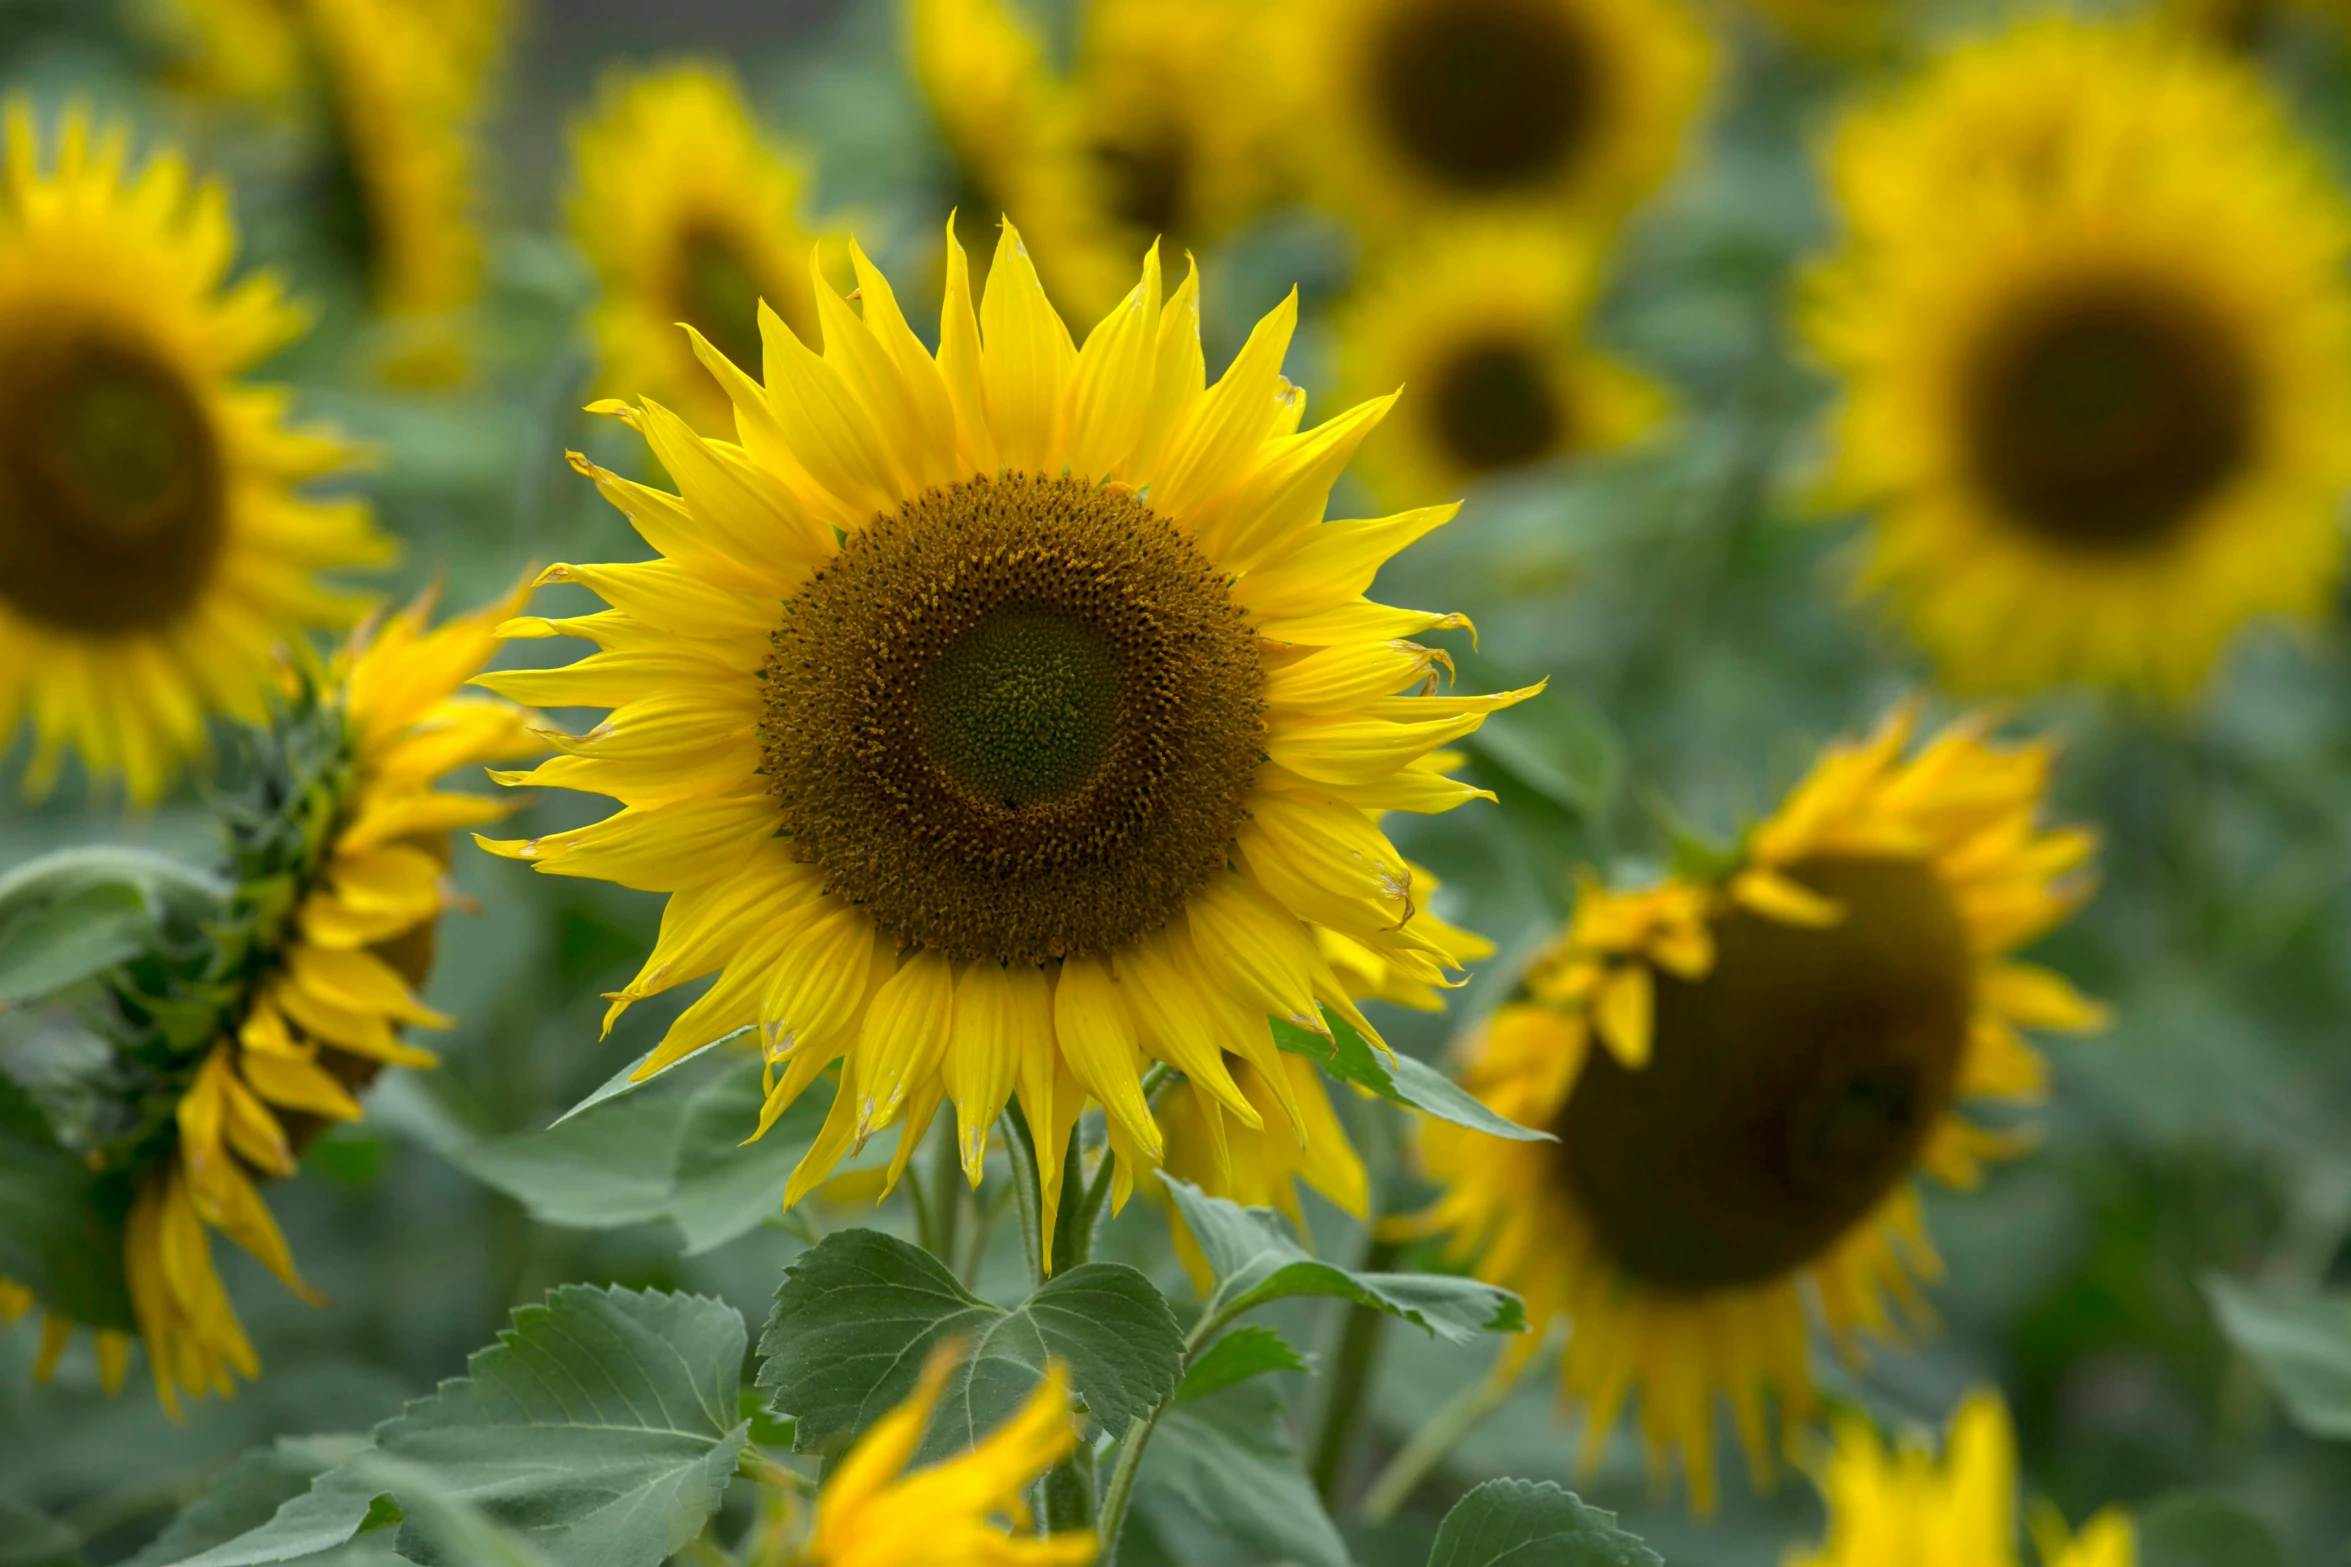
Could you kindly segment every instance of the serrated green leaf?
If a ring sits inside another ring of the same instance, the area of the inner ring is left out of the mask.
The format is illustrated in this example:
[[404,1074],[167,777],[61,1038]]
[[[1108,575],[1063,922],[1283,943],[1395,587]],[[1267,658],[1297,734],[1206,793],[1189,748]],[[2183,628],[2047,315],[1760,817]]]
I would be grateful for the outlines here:
[[1500,1116],[1434,1068],[1402,1053],[1390,1058],[1375,1049],[1343,1019],[1327,1011],[1323,1015],[1330,1032],[1328,1037],[1279,1018],[1267,1019],[1280,1050],[1313,1059],[1335,1078],[1364,1087],[1388,1100],[1451,1123],[1513,1141],[1556,1141],[1552,1133],[1525,1127]]
[[1231,1317],[1276,1299],[1302,1295],[1339,1297],[1400,1317],[1455,1343],[1470,1341],[1485,1332],[1526,1330],[1523,1305],[1515,1294],[1475,1280],[1438,1275],[1351,1272],[1312,1257],[1299,1246],[1286,1223],[1269,1209],[1243,1207],[1159,1172],[1219,1282],[1205,1307],[1210,1316]]
[[370,1445],[368,1436],[349,1434],[280,1439],[271,1446],[249,1450],[211,1478],[202,1492],[152,1541],[122,1567],[158,1567],[192,1557],[265,1526],[283,1505],[306,1493],[315,1479]]
[[1190,1365],[1176,1396],[1178,1404],[1204,1397],[1261,1374],[1276,1371],[1311,1373],[1312,1364],[1274,1330],[1254,1325],[1237,1328],[1220,1337]]
[[1553,1483],[1501,1478],[1478,1486],[1459,1501],[1443,1520],[1429,1558],[1429,1567],[1663,1567],[1663,1559],[1633,1536],[1617,1529],[1615,1515],[1588,1505]]
[[2257,1365],[2297,1425],[2316,1437],[2351,1441],[2351,1295],[2290,1294],[2253,1288],[2219,1275],[2206,1278],[2205,1290],[2224,1335]]
[[179,1561],[174,1567],[250,1567],[307,1556],[351,1541],[373,1518],[395,1515],[378,1501],[404,1491],[397,1477],[422,1471],[431,1477],[424,1526],[399,1507],[401,1554],[431,1565],[467,1559],[444,1551],[436,1530],[471,1509],[561,1567],[656,1567],[699,1532],[722,1498],[749,1429],[736,1413],[745,1333],[735,1310],[709,1298],[574,1285],[558,1288],[543,1305],[521,1308],[497,1344],[470,1357],[467,1373],[376,1429],[373,1444],[322,1474],[259,1528]]
[[1349,1567],[1349,1552],[1300,1463],[1279,1399],[1264,1384],[1248,1383],[1170,1409],[1160,1420],[1137,1477],[1137,1504],[1153,1513],[1171,1504],[1182,1506],[1197,1522],[1269,1559],[1291,1562],[1300,1567]]
[[945,1393],[922,1451],[933,1456],[962,1450],[1001,1422],[1031,1393],[1049,1357],[1067,1364],[1073,1389],[1096,1421],[1115,1436],[1174,1392],[1182,1368],[1183,1334],[1163,1296],[1140,1272],[1122,1264],[1088,1263],[1050,1280],[1011,1313],[974,1298],[929,1252],[878,1232],[851,1229],[828,1236],[788,1267],[759,1346],[764,1360],[757,1380],[775,1412],[794,1418],[796,1450],[835,1456],[911,1391],[933,1346],[955,1336],[969,1340],[969,1353]]
[[48,1306],[88,1326],[129,1331],[136,1329],[123,1270],[123,1228],[133,1196],[131,1183],[120,1174],[99,1172],[52,1140],[40,1112],[16,1084],[0,1076],[0,1275],[28,1287]]

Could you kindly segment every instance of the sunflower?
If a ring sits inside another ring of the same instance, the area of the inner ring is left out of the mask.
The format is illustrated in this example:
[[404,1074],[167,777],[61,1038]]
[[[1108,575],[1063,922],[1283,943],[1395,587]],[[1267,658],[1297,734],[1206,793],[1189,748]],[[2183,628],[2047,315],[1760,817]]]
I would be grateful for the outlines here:
[[2159,14],[2168,22],[2182,28],[2194,37],[2232,49],[2247,50],[2258,44],[2271,24],[2288,15],[2312,18],[2339,25],[2351,20],[2351,5],[2344,0],[2157,0]]
[[[1922,1443],[1906,1442],[1890,1452],[1872,1427],[1857,1415],[1839,1421],[1834,1442],[1818,1462],[1817,1479],[1830,1513],[1828,1538],[1818,1552],[1790,1554],[1791,1567],[2016,1567],[2016,1453],[2007,1412],[1995,1394],[1978,1391],[1953,1415],[1940,1465]],[[2052,1514],[2035,1525],[2041,1567],[2133,1567],[2136,1557],[2134,1529],[2125,1514],[2108,1508],[2075,1537]]]
[[1589,348],[1583,331],[1600,279],[1598,246],[1552,222],[1524,218],[1445,226],[1431,239],[1400,257],[1348,311],[1342,325],[1342,380],[1354,393],[1405,385],[1415,396],[1366,451],[1366,469],[1385,492],[1422,494],[1457,489],[1489,475],[1624,445],[1654,427],[1667,402],[1656,385]]
[[1095,1559],[1099,1543],[1090,1532],[1012,1535],[1029,1521],[1025,1495],[1032,1484],[1077,1445],[1066,1371],[1053,1362],[1027,1401],[997,1429],[958,1456],[906,1474],[954,1367],[958,1350],[951,1344],[933,1353],[913,1394],[870,1427],[838,1463],[829,1467],[817,1501],[814,1531],[800,1560],[814,1567],[1083,1567]]
[[1087,8],[1084,39],[1072,85],[1084,148],[1091,161],[1095,202],[1111,228],[1118,253],[1139,255],[1155,238],[1185,250],[1206,246],[1266,210],[1280,193],[1286,128],[1275,110],[1277,85],[1267,79],[1272,9],[1247,0],[1098,0]]
[[1001,0],[907,0],[912,73],[930,107],[953,165],[955,226],[964,249],[983,258],[972,285],[984,286],[986,260],[997,242],[986,226],[991,214],[1006,214],[1036,240],[1045,285],[1062,307],[1089,317],[1101,314],[1117,301],[1149,236],[1122,255],[1101,203],[1101,175],[1087,149],[1084,126],[1073,92],[1046,64],[1043,44]]
[[600,381],[613,394],[652,395],[675,403],[701,425],[724,427],[732,413],[725,397],[700,367],[675,322],[689,320],[723,353],[741,365],[760,363],[757,304],[764,297],[803,341],[817,337],[816,306],[803,262],[815,242],[802,223],[812,173],[804,158],[765,141],[729,77],[721,68],[691,64],[605,80],[594,116],[575,123],[572,136],[577,181],[568,205],[574,234],[605,286],[592,320],[604,362]]
[[1329,204],[1385,234],[1421,226],[1430,213],[1520,205],[1585,225],[1613,223],[1670,174],[1713,74],[1714,52],[1707,30],[1680,0],[1305,0],[1295,12],[1296,35],[1282,51],[1294,114],[1318,135],[1312,162]]
[[441,386],[464,375],[469,355],[460,316],[480,292],[481,244],[472,220],[476,153],[472,132],[511,17],[506,0],[173,0],[168,18],[183,56],[181,80],[202,93],[245,103],[279,116],[317,115],[333,145],[327,218],[364,277],[385,329],[380,368],[388,380],[404,385]]
[[1557,1145],[1508,1143],[1435,1122],[1421,1132],[1426,1168],[1447,1190],[1411,1227],[1449,1235],[1481,1276],[1522,1293],[1531,1320],[1568,1319],[1562,1395],[1588,1408],[1587,1456],[1595,1456],[1630,1393],[1641,1394],[1641,1428],[1660,1473],[1678,1448],[1696,1505],[1712,1507],[1712,1400],[1726,1396],[1759,1479],[1771,1472],[1766,1395],[1790,1427],[1812,1410],[1805,1294],[1842,1345],[1896,1334],[1893,1304],[1924,1316],[1912,1277],[1937,1270],[1911,1172],[1965,1188],[2019,1140],[1962,1119],[1959,1100],[2038,1098],[2044,1070],[2017,1027],[2095,1028],[2102,1015],[2056,975],[2005,956],[2063,919],[2084,896],[2089,834],[2038,826],[2051,750],[1992,744],[1977,721],[1954,725],[1905,760],[1915,720],[1902,710],[1865,743],[1832,747],[1781,807],[1715,868],[1630,892],[1586,882],[1567,931],[1530,966],[1523,996],[1488,1020],[1466,1050],[1464,1085],[1502,1115],[1556,1133]]
[[0,743],[28,716],[37,741],[26,784],[45,793],[71,747],[94,774],[119,777],[137,802],[157,800],[183,763],[204,751],[206,714],[262,715],[279,639],[354,619],[362,603],[322,584],[321,571],[384,562],[393,551],[358,500],[306,500],[295,488],[348,467],[354,450],[325,432],[287,426],[285,394],[232,379],[300,333],[303,316],[266,273],[225,286],[237,243],[223,188],[193,184],[185,160],[168,150],[132,170],[126,126],[97,126],[79,110],[63,118],[50,168],[29,107],[17,101],[5,111],[6,200],[0,202],[0,342],[14,414],[0,420],[0,568]]
[[2181,697],[2195,688],[2237,626],[2259,614],[2311,615],[2327,604],[2343,560],[2336,512],[2351,474],[2351,301],[2341,272],[2351,253],[2351,209],[2249,68],[2158,32],[2045,20],[1955,52],[1900,94],[1854,113],[1834,143],[1832,175],[1851,232],[1843,251],[1811,277],[1804,323],[1815,348],[1846,381],[1827,498],[1878,510],[1862,585],[1891,594],[1952,680],[1973,688],[2020,689],[2080,678]]
[[1856,57],[1880,53],[1893,38],[1896,18],[1895,0],[1749,0],[1753,9],[1763,14],[1783,34],[1807,48],[1835,56]]
[[[452,902],[444,880],[449,830],[493,821],[508,808],[497,799],[435,791],[433,781],[451,769],[543,751],[522,713],[500,701],[455,699],[451,691],[495,649],[494,628],[519,606],[519,597],[429,630],[430,598],[356,632],[319,687],[307,683],[254,738],[253,778],[225,818],[231,859],[225,902],[111,976],[102,1028],[121,1044],[120,1066],[106,1081],[127,1099],[124,1114],[93,1123],[131,1128],[104,1146],[77,1148],[92,1169],[115,1172],[132,1188],[125,1203],[122,1281],[165,1408],[177,1418],[181,1394],[231,1393],[235,1375],[256,1376],[259,1364],[213,1267],[209,1231],[226,1235],[311,1301],[259,1186],[294,1173],[300,1148],[329,1124],[362,1117],[355,1095],[386,1065],[432,1066],[434,1057],[397,1037],[402,1025],[445,1026],[450,1021],[416,999],[433,957],[434,921]],[[120,1352],[103,1332],[98,1338],[102,1372]],[[69,1324],[52,1315],[48,1342],[60,1346]]]
[[[1376,1039],[1314,941],[1318,926],[1344,934],[1429,983],[1459,961],[1415,916],[1413,876],[1369,813],[1446,810],[1478,794],[1429,765],[1428,755],[1523,696],[1412,695],[1442,658],[1409,638],[1458,618],[1379,606],[1362,598],[1381,562],[1454,514],[1447,505],[1368,522],[1321,520],[1328,489],[1389,402],[1367,403],[1301,433],[1302,394],[1280,375],[1296,299],[1267,315],[1219,382],[1204,388],[1194,274],[1165,298],[1155,249],[1129,297],[1077,348],[1047,302],[1019,234],[1008,223],[977,313],[952,233],[938,355],[922,350],[881,274],[852,246],[863,316],[820,287],[821,359],[763,311],[764,388],[697,337],[696,349],[733,398],[741,445],[703,439],[658,403],[620,409],[683,494],[652,491],[574,458],[663,558],[642,565],[552,567],[544,580],[585,585],[613,607],[584,619],[516,621],[513,636],[582,636],[602,650],[570,667],[481,677],[516,700],[615,710],[521,782],[610,794],[623,808],[594,826],[484,847],[541,868],[671,894],[657,947],[611,1009],[720,970],[638,1070],[649,1077],[725,1035],[757,1026],[772,1071],[764,1127],[837,1060],[843,1086],[786,1199],[794,1202],[871,1134],[900,1123],[899,1170],[943,1101],[954,1101],[966,1173],[978,1180],[989,1127],[1014,1093],[1040,1147],[1061,1149],[1088,1095],[1104,1104],[1123,1183],[1164,1145],[1139,1085],[1146,1054],[1177,1068],[1245,1128],[1265,1123],[1223,1061],[1237,1055],[1280,1094],[1288,1083],[1266,1017],[1321,1031],[1323,1005]],[[1059,1161],[1047,1160],[1046,1233],[1058,1202]]]

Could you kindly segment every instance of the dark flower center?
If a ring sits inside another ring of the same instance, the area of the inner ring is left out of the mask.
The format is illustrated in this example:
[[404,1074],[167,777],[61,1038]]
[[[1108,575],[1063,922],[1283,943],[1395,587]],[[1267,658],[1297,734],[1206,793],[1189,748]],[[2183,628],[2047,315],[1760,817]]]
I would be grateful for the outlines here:
[[1476,194],[1492,194],[1543,183],[1575,163],[1594,137],[1601,86],[1592,40],[1554,0],[1419,0],[1391,17],[1371,50],[1368,92],[1390,141],[1430,179]]
[[854,534],[790,606],[767,667],[765,764],[799,857],[822,867],[830,890],[866,906],[882,929],[957,957],[1024,962],[1107,953],[1164,924],[1224,862],[1261,757],[1263,668],[1251,629],[1219,575],[1193,544],[1135,497],[1067,479],[1013,474],[932,491]]
[[1604,1052],[1594,1052],[1556,1126],[1562,1172],[1613,1260],[1630,1276],[1661,1291],[1694,1292],[1764,1284],[1818,1259],[1868,1217],[1913,1167],[1925,1139],[1950,1104],[1971,1021],[1973,958],[1962,918],[1931,866],[1917,860],[1823,857],[1794,866],[1795,879],[1842,904],[1845,918],[1830,928],[1794,928],[1742,910],[1716,919],[1717,965],[1694,984],[1658,973],[1654,1059],[1642,1070],[1626,1070]]
[[26,337],[9,346],[6,386],[0,389],[0,598],[29,618],[73,633],[126,634],[166,627],[198,600],[212,577],[224,539],[226,500],[221,455],[211,418],[178,372],[143,349],[69,332]]
[[692,226],[680,235],[676,259],[676,309],[717,349],[738,367],[757,376],[763,361],[763,348],[758,323],[758,307],[763,295],[760,279],[741,248],[731,236],[711,226]]
[[1568,413],[1556,396],[1546,368],[1522,341],[1497,341],[1471,345],[1456,354],[1435,379],[1430,414],[1444,448],[1460,466],[1475,473],[1511,468],[1543,458],[1562,447],[1570,436]]
[[2024,307],[1980,352],[1965,390],[1965,439],[1975,473],[1992,498],[2022,526],[2055,544],[2085,553],[2129,552],[2166,542],[2238,474],[2254,454],[2257,409],[2252,368],[2226,325],[2192,302],[2129,286],[2066,292]]
[[1177,127],[1170,125],[1128,140],[1099,142],[1092,150],[1107,187],[1106,199],[1112,211],[1127,224],[1151,236],[1179,239],[1190,235],[1193,229],[1189,201],[1193,158],[1190,143]]

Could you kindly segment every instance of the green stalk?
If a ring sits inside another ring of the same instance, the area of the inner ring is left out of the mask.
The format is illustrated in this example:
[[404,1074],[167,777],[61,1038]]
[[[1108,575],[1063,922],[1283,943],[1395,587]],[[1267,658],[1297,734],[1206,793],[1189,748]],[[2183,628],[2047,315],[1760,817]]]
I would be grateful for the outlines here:
[[[1338,1512],[1338,1493],[1353,1447],[1357,1427],[1375,1371],[1375,1364],[1388,1320],[1387,1314],[1356,1304],[1348,1312],[1331,1372],[1310,1469],[1312,1479],[1328,1510]],[[1391,1243],[1375,1240],[1367,1250],[1358,1271],[1383,1272],[1394,1263],[1397,1248]]]
[[1043,1286],[1045,1278],[1042,1238],[1042,1203],[1037,1152],[1030,1126],[1017,1102],[1008,1102],[1002,1119],[1016,1199],[1019,1205],[1024,1247],[1032,1289]]
[[1422,1426],[1384,1468],[1364,1496],[1361,1517],[1369,1523],[1386,1522],[1471,1430],[1508,1399],[1531,1355],[1513,1366],[1506,1352],[1489,1375],[1461,1391]]
[[965,1183],[961,1165],[956,1122],[951,1115],[947,1124],[933,1133],[932,1174],[928,1196],[932,1208],[931,1223],[936,1243],[925,1247],[950,1268],[955,1266]]

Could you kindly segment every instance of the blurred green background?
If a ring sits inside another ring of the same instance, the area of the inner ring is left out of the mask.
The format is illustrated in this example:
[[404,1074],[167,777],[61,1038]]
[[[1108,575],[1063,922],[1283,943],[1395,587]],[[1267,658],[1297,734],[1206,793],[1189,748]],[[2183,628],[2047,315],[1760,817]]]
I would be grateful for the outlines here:
[[[2162,1567],[2163,1527],[2215,1496],[2266,1521],[2295,1562],[2338,1560],[2351,1530],[2351,1450],[2298,1435],[2216,1329],[2201,1283],[2213,1271],[2280,1286],[2351,1283],[2351,654],[2339,622],[2310,635],[2254,632],[2196,710],[2163,714],[2104,697],[2037,698],[2014,709],[2017,726],[2062,734],[2061,812],[2104,828],[2104,890],[2044,956],[2117,1010],[2111,1033],[2051,1044],[2057,1086],[2038,1148],[1971,1195],[1928,1198],[1950,1274],[1933,1293],[1943,1328],[1915,1351],[1829,1369],[1832,1390],[1894,1424],[1939,1422],[1970,1384],[1997,1382],[2017,1410],[2030,1490],[2078,1519],[2111,1500],[2154,1507],[2149,1567]],[[1803,518],[1824,387],[1789,342],[1790,270],[1827,233],[1809,156],[1854,75],[1733,25],[1734,61],[1683,171],[1632,225],[1595,336],[1674,386],[1682,407],[1663,437],[1630,456],[1497,481],[1380,582],[1383,599],[1468,612],[1481,636],[1451,638],[1468,680],[1488,690],[1548,673],[1550,693],[1488,725],[1472,767],[1504,803],[1391,823],[1402,847],[1445,879],[1441,908],[1502,946],[1448,1017],[1383,1016],[1396,1044],[1434,1058],[1560,917],[1571,865],[1660,858],[1664,802],[1715,834],[1767,809],[1826,738],[1861,727],[1926,675],[1905,642],[1847,594],[1852,529]],[[348,369],[361,293],[324,230],[289,138],[162,91],[148,45],[102,0],[0,3],[0,84],[51,109],[76,96],[122,114],[232,180],[249,264],[278,265],[322,308],[319,328],[265,370],[299,388],[301,407],[381,446],[380,469],[356,481],[406,548],[391,593],[445,579],[454,605],[480,602],[531,563],[640,558],[643,546],[562,460],[567,445],[643,474],[633,437],[580,413],[594,364],[580,321],[595,283],[562,234],[563,127],[610,65],[709,55],[731,62],[764,120],[820,159],[819,213],[845,213],[923,322],[921,261],[953,189],[943,151],[905,70],[897,7],[874,0],[535,0],[510,51],[484,142],[489,279],[476,381],[432,397],[374,391]],[[674,1285],[723,1294],[756,1320],[799,1236],[774,1226],[692,1259],[664,1223],[599,1234],[540,1222],[440,1152],[544,1124],[656,1039],[676,1005],[644,1004],[599,1042],[600,994],[628,978],[653,938],[656,897],[536,875],[464,850],[455,875],[482,912],[449,916],[429,1000],[461,1017],[439,1073],[385,1084],[365,1125],[337,1130],[270,1197],[328,1310],[306,1308],[226,1246],[221,1265],[267,1368],[258,1383],[169,1424],[140,1381],[108,1398],[79,1347],[50,1387],[32,1386],[33,1325],[0,1332],[0,1488],[127,1552],[237,1451],[281,1433],[362,1429],[460,1369],[515,1305],[566,1279]],[[1331,383],[1327,313],[1355,266],[1346,231],[1324,220],[1277,215],[1205,257],[1210,366],[1294,280],[1309,312],[1288,372],[1312,390]],[[1800,1478],[1759,1499],[1734,1482],[1710,1523],[1647,1491],[1634,1445],[1621,1434],[1585,1493],[1685,1567],[1761,1567],[1819,1528],[1818,1505]],[[1466,1443],[1402,1521],[1355,1541],[1365,1563],[1417,1562],[1449,1497],[1492,1474],[1568,1480],[1580,1431],[1538,1376]],[[192,788],[133,822],[74,782],[42,806],[16,798],[17,748],[0,799],[0,867],[65,844],[122,836],[206,858],[210,820]],[[2264,60],[2339,166],[2351,155],[2351,57],[2337,36],[2312,28],[2284,32]],[[1370,1406],[1389,1447],[1491,1355],[1393,1332]],[[1156,1212],[1135,1204],[1107,1244],[1182,1292]],[[1227,1560],[1212,1530],[1156,1519],[1169,1561]],[[1414,1200],[1387,1129],[1349,1105],[1368,1154],[1389,1150],[1390,1205]],[[578,823],[597,807],[573,797],[536,803],[524,832]],[[1363,1243],[1349,1222],[1318,1208],[1319,1243],[1344,1256]],[[908,1223],[818,1203],[811,1224]],[[1297,1334],[1328,1349],[1334,1324],[1299,1306]]]

